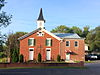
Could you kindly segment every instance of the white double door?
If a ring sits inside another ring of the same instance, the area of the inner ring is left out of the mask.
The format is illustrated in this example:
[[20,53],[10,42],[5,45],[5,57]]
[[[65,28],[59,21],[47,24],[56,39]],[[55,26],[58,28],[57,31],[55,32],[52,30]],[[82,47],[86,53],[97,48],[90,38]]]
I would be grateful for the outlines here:
[[46,49],[46,60],[51,60],[51,53],[50,49]]
[[34,48],[29,48],[29,60],[33,60],[34,56]]

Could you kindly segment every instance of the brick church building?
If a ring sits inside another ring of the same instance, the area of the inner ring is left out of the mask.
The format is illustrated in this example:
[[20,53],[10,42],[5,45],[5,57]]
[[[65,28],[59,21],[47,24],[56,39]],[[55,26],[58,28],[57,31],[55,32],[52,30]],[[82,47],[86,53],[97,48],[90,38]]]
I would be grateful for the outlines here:
[[42,7],[40,10],[39,18],[38,16],[37,23],[37,29],[36,29],[33,31],[17,39],[21,40],[20,41],[20,54],[23,54],[24,56],[24,61],[33,60],[37,60],[38,58],[38,54],[40,53],[42,57],[42,61],[53,60],[57,61],[55,60],[57,60],[57,56],[60,55],[62,60],[69,61],[84,61],[85,58],[84,57],[85,51],[84,46],[85,48],[84,43],[84,39],[77,35],[78,34],[72,33],[52,33],[46,30],[44,25],[45,21],[44,16],[43,18]]

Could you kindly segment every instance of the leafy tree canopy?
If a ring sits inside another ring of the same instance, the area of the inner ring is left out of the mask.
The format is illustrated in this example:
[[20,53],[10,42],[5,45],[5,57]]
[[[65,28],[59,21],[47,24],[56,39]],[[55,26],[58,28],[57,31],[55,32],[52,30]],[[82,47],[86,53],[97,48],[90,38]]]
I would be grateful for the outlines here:
[[61,25],[57,27],[56,28],[51,30],[52,33],[73,33],[72,29],[71,29],[68,27],[64,25]]
[[99,26],[94,29],[90,31],[91,32],[87,34],[89,35],[86,36],[86,42],[89,44],[90,50],[95,51],[100,51],[100,26]]
[[2,11],[1,12],[2,7],[4,7],[7,2],[4,1],[6,0],[0,0],[0,51],[4,50],[3,49],[3,45],[5,42],[6,35],[4,34],[2,34],[1,29],[7,27],[11,22],[12,15],[7,15],[6,12]]
[[74,26],[70,29],[72,29],[74,33],[76,33],[80,36],[82,36],[82,30],[78,27]]
[[11,22],[12,15],[7,15],[6,12],[2,11],[1,12],[2,7],[4,7],[7,2],[4,1],[6,0],[0,0],[0,28],[3,27],[7,27]]
[[[9,35],[8,36],[6,43],[7,47],[7,52],[9,49],[9,53],[8,54],[10,55],[7,55],[12,57],[13,51],[14,50],[18,50],[19,51],[19,42],[18,38],[26,34],[26,32],[17,32],[15,33],[13,35],[13,33]],[[20,52],[18,52],[18,53],[19,53]]]
[[86,26],[82,29],[84,29],[83,32],[82,37],[86,37],[89,32],[89,26]]
[[84,37],[85,38],[89,32],[89,26],[84,27],[83,30],[76,26],[71,27],[71,28],[64,25],[59,25],[61,26],[58,26],[50,31],[53,33],[75,33],[79,35],[80,37]]

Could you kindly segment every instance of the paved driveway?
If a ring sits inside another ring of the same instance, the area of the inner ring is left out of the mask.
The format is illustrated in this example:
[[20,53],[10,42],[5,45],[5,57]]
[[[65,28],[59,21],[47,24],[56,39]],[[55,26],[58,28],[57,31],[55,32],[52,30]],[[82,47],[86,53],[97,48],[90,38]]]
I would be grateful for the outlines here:
[[0,75],[100,75],[100,62],[96,62],[98,63],[88,63],[84,65],[87,67],[87,69],[0,69]]

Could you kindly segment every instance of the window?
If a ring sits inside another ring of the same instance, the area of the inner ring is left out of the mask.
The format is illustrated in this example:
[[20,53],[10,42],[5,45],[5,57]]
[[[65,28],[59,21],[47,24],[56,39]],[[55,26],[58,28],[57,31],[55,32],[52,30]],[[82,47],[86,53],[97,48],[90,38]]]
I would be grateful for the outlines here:
[[28,49],[31,51],[33,51],[33,49]]
[[75,42],[75,47],[79,46],[78,45],[78,42],[76,40]]
[[42,22],[40,22],[39,26],[40,24],[40,28],[42,26]]
[[43,36],[45,34],[42,32],[38,32],[37,35],[39,36]]
[[28,45],[30,46],[34,46],[35,44],[35,39],[33,38],[29,38],[28,41]]
[[66,41],[66,46],[70,46],[70,42],[68,41]]
[[47,38],[46,41],[46,46],[51,46],[52,45],[52,41],[51,38]]

